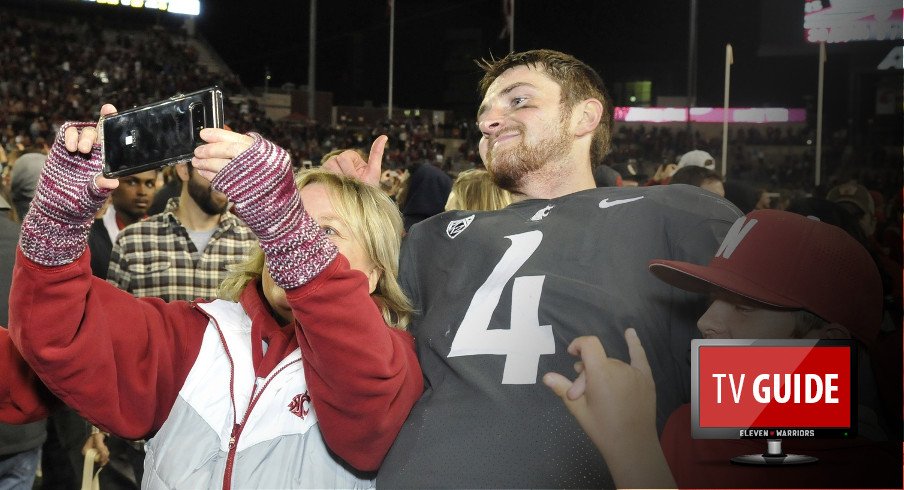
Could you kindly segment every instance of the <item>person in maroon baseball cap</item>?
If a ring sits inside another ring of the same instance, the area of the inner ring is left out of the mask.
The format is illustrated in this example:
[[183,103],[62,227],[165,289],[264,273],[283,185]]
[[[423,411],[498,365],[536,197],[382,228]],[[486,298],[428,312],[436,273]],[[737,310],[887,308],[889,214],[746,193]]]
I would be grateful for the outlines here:
[[650,263],[650,272],[665,282],[688,291],[710,294],[715,301],[698,321],[698,327],[705,338],[854,338],[869,346],[874,341],[881,323],[882,307],[882,286],[878,271],[867,250],[841,229],[813,218],[775,210],[757,210],[736,221],[708,266],[676,261],[655,260]]
[[[734,455],[761,450],[760,441],[734,440],[693,440],[690,433],[690,405],[679,407],[668,420],[660,438],[656,438],[654,385],[643,347],[632,328],[626,334],[631,365],[607,356],[597,337],[579,337],[569,347],[569,353],[581,357],[575,382],[555,373],[548,373],[543,380],[565,403],[603,454],[618,486],[673,487],[787,487],[888,486],[901,478],[897,452],[901,443],[885,445],[870,442],[886,438],[875,412],[867,407],[875,404],[875,387],[863,382],[872,375],[861,373],[860,437],[854,441],[803,441],[807,454],[817,454],[822,462],[816,472],[777,468],[767,471],[712,463],[728,461]],[[697,322],[704,338],[774,339],[789,338],[855,338],[867,347],[875,341],[882,318],[882,286],[878,270],[865,248],[841,229],[813,218],[776,210],[756,210],[735,221],[708,266],[679,261],[651,260],[649,270],[662,281],[686,291],[709,294],[713,301]],[[869,364],[861,359],[861,370]]]

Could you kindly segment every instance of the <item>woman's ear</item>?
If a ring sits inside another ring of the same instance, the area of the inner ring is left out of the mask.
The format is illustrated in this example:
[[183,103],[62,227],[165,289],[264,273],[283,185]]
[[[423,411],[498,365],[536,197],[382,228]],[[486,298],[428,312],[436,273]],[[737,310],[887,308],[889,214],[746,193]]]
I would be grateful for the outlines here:
[[374,292],[379,281],[382,276],[382,271],[377,267],[373,267],[367,275],[369,284],[369,293],[371,294]]
[[576,136],[581,137],[594,132],[599,125],[602,117],[603,109],[602,102],[593,98],[589,98],[578,104],[575,110],[579,111],[579,116],[578,125],[575,131]]

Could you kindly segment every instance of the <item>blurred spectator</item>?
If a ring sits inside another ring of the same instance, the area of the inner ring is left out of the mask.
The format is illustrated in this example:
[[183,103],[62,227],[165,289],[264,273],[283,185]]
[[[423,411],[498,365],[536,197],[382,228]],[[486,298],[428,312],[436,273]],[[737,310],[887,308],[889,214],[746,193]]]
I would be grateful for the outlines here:
[[403,215],[405,231],[408,231],[412,225],[439,213],[443,212],[451,190],[452,184],[451,178],[441,170],[430,163],[421,163],[408,170],[409,176],[404,187],[399,194],[398,203]]
[[904,212],[902,212],[902,194],[904,194],[904,190],[899,190],[889,201],[886,214],[887,218],[886,225],[882,231],[881,237],[877,236],[880,246],[890,259],[895,261],[900,265],[904,264],[904,239],[902,236],[902,217],[904,217]]
[[592,172],[596,186],[599,187],[621,187],[623,184],[621,175],[618,172],[608,165],[604,164],[600,164],[593,168]]
[[728,180],[723,183],[725,194],[725,198],[737,206],[740,210],[746,214],[756,209],[761,197],[761,192],[744,182],[733,180]]
[[500,188],[493,182],[492,176],[487,170],[477,169],[470,169],[460,173],[453,183],[452,188],[445,206],[445,211],[457,210],[474,211],[486,211],[502,209],[511,204],[511,194],[507,191]]
[[141,173],[119,178],[120,184],[111,194],[111,202],[106,208],[102,218],[95,220],[90,229],[88,239],[88,244],[91,254],[91,265],[93,274],[102,279],[106,279],[113,245],[122,229],[146,217],[149,207],[156,193],[157,170],[151,170]]
[[725,190],[722,177],[714,171],[701,166],[685,166],[677,170],[672,176],[669,182],[671,184],[687,184],[703,188],[720,196],[725,198]]
[[790,204],[794,196],[795,192],[789,189],[780,189],[775,192],[771,194],[771,208],[778,210],[786,210]]
[[638,166],[636,161],[628,161],[628,162],[613,164],[612,168],[617,171],[622,178],[622,185],[625,187],[635,187],[639,186],[640,182],[644,180],[641,173],[639,171]]
[[380,180],[380,188],[389,195],[394,200],[396,199],[404,184],[404,183],[408,176],[407,171],[401,170],[387,169],[382,172]]
[[757,200],[754,209],[758,210],[767,209],[771,209],[771,196],[769,192],[764,188],[760,188],[756,190],[757,196]]
[[873,198],[865,187],[854,182],[847,182],[831,189],[827,195],[827,199],[831,201],[839,204],[853,216],[857,220],[867,237],[873,237],[876,226],[876,210]]
[[658,166],[652,178],[643,185],[667,185],[670,181],[671,178],[678,169],[677,165],[673,163],[663,164]]
[[702,150],[693,150],[682,155],[677,164],[677,168],[679,169],[690,166],[696,166],[705,168],[714,171],[716,166],[715,160],[711,154]]
[[47,156],[35,149],[17,158],[11,174],[11,199],[19,220],[23,219],[28,210],[29,206],[34,194],[38,178],[46,160]]

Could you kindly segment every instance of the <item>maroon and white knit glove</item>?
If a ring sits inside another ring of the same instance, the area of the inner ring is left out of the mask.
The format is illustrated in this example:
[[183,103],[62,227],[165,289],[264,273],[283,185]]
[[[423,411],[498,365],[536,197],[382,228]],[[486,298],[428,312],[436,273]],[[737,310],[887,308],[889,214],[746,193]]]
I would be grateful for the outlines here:
[[255,133],[247,133],[255,140],[251,147],[237,156],[219,172],[212,181],[212,186],[227,195],[235,205],[235,212],[252,230],[257,236],[265,254],[269,271],[276,284],[285,289],[297,287],[308,282],[320,273],[338,255],[338,250],[304,209],[292,173],[289,156],[286,151]]
[[46,266],[56,266],[70,263],[80,257],[87,245],[87,235],[96,214],[112,190],[97,188],[95,178],[102,172],[103,160],[99,145],[94,145],[90,154],[86,155],[78,152],[69,152],[64,146],[64,132],[70,125],[78,128],[93,127],[96,123],[82,122],[68,122],[61,127],[43,168],[28,212],[23,219],[19,244],[24,255],[33,261]]

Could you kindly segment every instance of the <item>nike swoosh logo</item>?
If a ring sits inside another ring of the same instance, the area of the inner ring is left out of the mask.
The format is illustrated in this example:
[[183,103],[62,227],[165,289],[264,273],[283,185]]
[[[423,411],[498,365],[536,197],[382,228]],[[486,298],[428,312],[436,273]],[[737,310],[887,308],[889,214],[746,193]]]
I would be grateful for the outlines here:
[[646,196],[639,196],[639,197],[609,201],[609,197],[604,199],[599,203],[599,208],[604,209],[623,204],[639,200],[644,198]]

